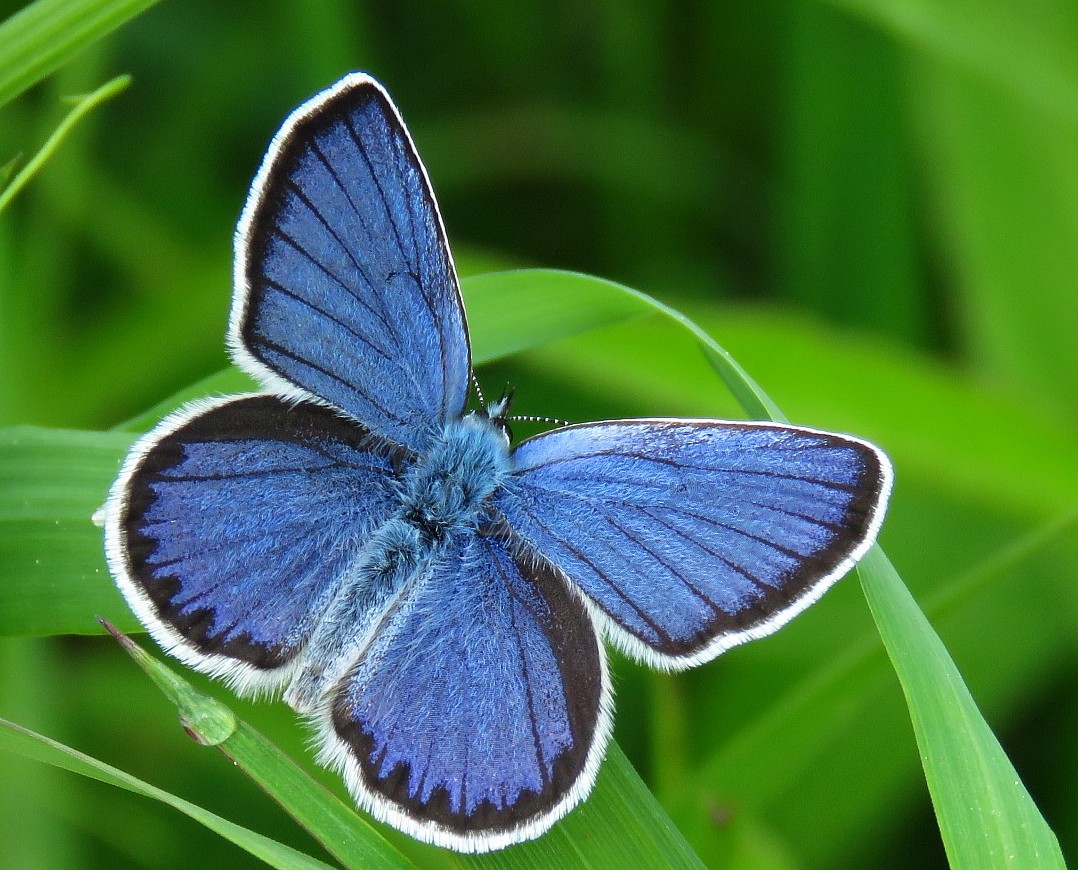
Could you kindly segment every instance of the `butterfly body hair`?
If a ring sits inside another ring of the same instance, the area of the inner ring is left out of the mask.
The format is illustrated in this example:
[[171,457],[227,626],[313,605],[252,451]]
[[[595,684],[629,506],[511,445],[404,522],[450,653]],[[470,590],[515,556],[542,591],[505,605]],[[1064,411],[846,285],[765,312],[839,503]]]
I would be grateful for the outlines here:
[[484,503],[501,485],[512,469],[508,440],[496,421],[484,415],[471,414],[449,422],[427,455],[413,465],[403,476],[401,483],[402,518],[418,527],[430,541],[440,541],[452,530],[475,526],[482,513]]
[[497,421],[485,415],[470,414],[448,422],[426,453],[401,469],[395,484],[401,506],[365,543],[328,605],[303,655],[304,660],[285,694],[285,701],[302,713],[317,708],[388,614],[408,595],[412,584],[426,582],[452,535],[490,524],[488,500],[512,470],[509,442]]

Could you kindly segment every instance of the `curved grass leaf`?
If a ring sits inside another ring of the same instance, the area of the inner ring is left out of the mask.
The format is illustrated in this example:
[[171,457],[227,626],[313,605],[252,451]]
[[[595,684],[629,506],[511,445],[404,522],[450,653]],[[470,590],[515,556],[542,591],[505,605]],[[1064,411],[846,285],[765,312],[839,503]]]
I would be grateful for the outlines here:
[[217,748],[245,772],[347,868],[387,867],[409,867],[411,863],[382,838],[381,834],[354,811],[298,767],[294,762],[252,728],[239,720],[224,704],[195,690],[190,684],[125,636],[106,623],[105,627],[118,639],[125,650],[177,708],[184,730],[200,744]]
[[869,551],[857,568],[865,595],[904,692],[946,851],[952,867],[979,868],[1065,868],[1058,841],[1025,789],[1018,774],[981,715],[948,652],[879,546]]
[[98,106],[115,96],[129,86],[131,79],[129,75],[121,75],[112,79],[91,93],[78,97],[72,98],[76,104],[30,161],[12,179],[4,188],[4,178],[0,177],[0,212],[2,212],[18,193],[41,169],[65,138],[84,116]]
[[0,24],[0,107],[61,66],[81,49],[102,37],[154,4],[158,0],[36,0]]
[[93,779],[154,799],[171,806],[279,870],[327,870],[328,865],[285,845],[229,821],[185,800],[155,787],[120,770],[51,739],[0,718],[0,748]]

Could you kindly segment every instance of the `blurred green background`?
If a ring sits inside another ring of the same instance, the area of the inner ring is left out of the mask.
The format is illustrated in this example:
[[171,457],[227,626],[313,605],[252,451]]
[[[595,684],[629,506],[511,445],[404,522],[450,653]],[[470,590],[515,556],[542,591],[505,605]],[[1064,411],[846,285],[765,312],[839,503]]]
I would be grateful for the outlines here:
[[[276,126],[293,106],[352,68],[372,71],[396,98],[428,167],[462,273],[535,265],[581,270],[635,286],[689,312],[726,346],[796,422],[855,433],[880,443],[896,461],[897,489],[881,541],[947,645],[1066,853],[1078,850],[1078,10],[1073,2],[1045,0],[1030,8],[1001,1],[864,0],[660,3],[571,2],[446,4],[175,0],[154,8],[0,111],[0,162],[37,149],[67,109],[58,100],[130,71],[135,85],[89,118],[0,220],[0,423],[107,429],[227,363],[222,340],[230,294],[231,234],[251,177]],[[810,868],[943,866],[944,859],[899,687],[882,653],[857,583],[845,582],[778,636],[738,649],[691,673],[668,678],[617,662],[617,740],[710,865]],[[0,712],[298,848],[317,849],[253,784],[182,736],[169,706],[108,640],[0,638]],[[0,867],[256,867],[256,861],[166,807],[0,753]],[[582,420],[618,415],[733,415],[737,409],[693,346],[667,326],[646,319],[558,343],[478,371],[489,393],[512,381],[519,411]],[[281,704],[233,704],[299,758],[307,736]],[[686,782],[704,769],[718,785],[706,811],[681,805]],[[22,5],[0,1],[0,19]]]

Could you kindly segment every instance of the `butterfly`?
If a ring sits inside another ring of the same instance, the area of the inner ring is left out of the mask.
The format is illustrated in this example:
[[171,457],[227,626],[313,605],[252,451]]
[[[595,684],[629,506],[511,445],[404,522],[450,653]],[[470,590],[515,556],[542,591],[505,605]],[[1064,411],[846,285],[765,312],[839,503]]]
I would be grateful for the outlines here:
[[509,396],[468,412],[471,358],[464,307],[447,239],[428,177],[399,113],[382,86],[366,74],[352,72],[296,109],[276,134],[256,175],[238,225],[228,343],[234,362],[260,382],[266,392],[195,402],[168,417],[133,446],[105,503],[107,562],[129,606],[163,648],[195,669],[223,678],[242,694],[277,693],[315,725],[322,763],[340,771],[357,803],[376,817],[422,840],[465,852],[484,852],[536,837],[583,800],[593,785],[610,736],[613,701],[603,637],[633,658],[665,671],[695,666],[744,641],[770,634],[817,599],[869,549],[880,528],[892,481],[891,463],[877,447],[856,438],[788,425],[696,419],[637,419],[562,425],[511,446]]

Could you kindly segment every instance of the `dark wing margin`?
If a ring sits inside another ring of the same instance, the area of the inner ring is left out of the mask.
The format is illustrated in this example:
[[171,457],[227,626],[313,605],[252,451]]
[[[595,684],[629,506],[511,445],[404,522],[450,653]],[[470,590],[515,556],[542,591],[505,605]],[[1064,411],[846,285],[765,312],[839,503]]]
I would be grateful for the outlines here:
[[461,851],[484,852],[540,835],[588,794],[593,784],[610,731],[610,688],[604,652],[584,604],[559,575],[543,563],[529,563],[513,555],[514,545],[503,536],[466,533],[454,539],[423,581],[404,596],[339,687],[323,726],[326,741],[321,760],[341,770],[356,800],[373,815],[421,839]]
[[395,505],[393,460],[383,442],[328,409],[312,404],[290,405],[274,396],[256,395],[193,405],[170,417],[135,444],[112,490],[105,511],[106,551],[110,567],[127,602],[160,645],[196,669],[226,678],[240,691],[272,690],[286,683],[338,580],[351,564],[372,531],[389,517]]
[[228,338],[236,362],[277,394],[327,403],[397,444],[421,453],[444,423],[463,412],[469,387],[470,355],[465,316],[454,266],[431,185],[399,112],[379,84],[363,73],[351,73],[295,110],[275,136],[255,178],[236,231],[234,291]]
[[696,420],[630,420],[569,426],[524,441],[515,451],[516,473],[494,500],[512,530],[569,578],[592,603],[611,639],[629,654],[658,668],[676,669],[699,664],[744,641],[770,634],[808,606],[850,569],[875,541],[891,488],[891,464],[877,447],[852,437],[787,425]]

